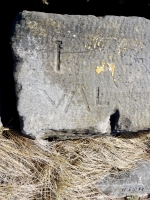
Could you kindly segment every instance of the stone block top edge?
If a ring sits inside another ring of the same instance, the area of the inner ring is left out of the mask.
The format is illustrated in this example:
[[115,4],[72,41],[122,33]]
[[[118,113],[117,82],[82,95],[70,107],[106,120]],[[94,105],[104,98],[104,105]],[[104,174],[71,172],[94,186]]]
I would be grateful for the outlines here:
[[80,17],[84,18],[85,16],[85,18],[94,17],[94,18],[100,20],[98,19],[102,20],[101,19],[118,18],[126,19],[137,20],[135,19],[140,20],[144,20],[149,22],[150,20],[145,18],[146,17],[132,16],[126,16],[120,15],[122,16],[112,15],[107,15],[101,16],[89,15],[91,14],[87,15],[78,15],[78,14],[76,15],[72,14],[74,15],[69,14],[65,13],[67,14],[51,13],[39,12],[35,11],[31,11],[23,10],[22,12],[18,13],[18,15],[16,17],[19,15],[23,15],[21,16],[25,17],[30,14],[36,15],[40,15],[40,17],[47,17],[48,15],[57,16],[72,17]]

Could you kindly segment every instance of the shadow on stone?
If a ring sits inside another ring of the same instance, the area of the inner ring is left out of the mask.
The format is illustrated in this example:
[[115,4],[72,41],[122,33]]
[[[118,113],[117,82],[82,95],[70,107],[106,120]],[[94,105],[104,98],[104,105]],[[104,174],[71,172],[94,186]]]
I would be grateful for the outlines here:
[[119,110],[116,110],[115,113],[113,113],[110,117],[110,121],[111,131],[111,135],[116,136],[117,136],[118,120],[119,122],[120,115]]
[[13,63],[10,44],[7,44],[5,43],[1,45],[2,55],[1,53],[1,58],[0,77],[0,113],[3,126],[15,129],[20,130],[20,124],[16,106],[16,100],[14,84],[13,73]]

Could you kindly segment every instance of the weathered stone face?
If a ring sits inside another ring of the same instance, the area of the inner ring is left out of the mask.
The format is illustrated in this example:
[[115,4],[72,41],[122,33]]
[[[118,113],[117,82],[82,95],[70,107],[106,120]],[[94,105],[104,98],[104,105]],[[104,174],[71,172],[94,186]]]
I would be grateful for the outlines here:
[[150,23],[147,19],[135,17],[122,17],[108,16],[104,17],[86,16],[73,16],[32,12],[23,11],[16,19],[12,39],[12,46],[15,59],[15,68],[14,75],[16,83],[16,92],[18,99],[18,110],[22,123],[22,131],[27,134],[32,134],[37,137],[43,137],[54,136],[60,138],[78,138],[91,134],[109,133],[114,130],[132,131],[145,130],[150,128],[149,113],[150,108],[149,97],[150,69],[149,65],[150,61]]

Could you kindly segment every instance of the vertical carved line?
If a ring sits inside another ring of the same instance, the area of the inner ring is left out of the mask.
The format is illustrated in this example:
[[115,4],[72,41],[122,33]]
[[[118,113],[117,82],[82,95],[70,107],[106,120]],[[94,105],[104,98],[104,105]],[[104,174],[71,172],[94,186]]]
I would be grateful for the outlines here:
[[60,71],[60,58],[61,50],[62,46],[61,48],[62,42],[60,41],[56,41],[57,47],[57,65],[56,70],[59,71]]
[[86,105],[86,108],[89,112],[90,110],[90,108],[85,94],[83,87],[82,86],[80,90],[82,95],[82,96]]
[[100,91],[99,87],[97,87],[96,94],[96,105],[99,105],[99,99]]

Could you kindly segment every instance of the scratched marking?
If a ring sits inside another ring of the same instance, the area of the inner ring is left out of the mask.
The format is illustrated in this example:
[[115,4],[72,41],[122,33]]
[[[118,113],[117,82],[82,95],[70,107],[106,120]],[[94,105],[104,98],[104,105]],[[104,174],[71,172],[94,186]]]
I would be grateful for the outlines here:
[[80,91],[85,103],[87,111],[90,111],[89,105],[83,88],[82,86],[80,89]]
[[57,47],[57,65],[56,70],[59,71],[60,71],[60,57],[62,46],[61,48],[62,42],[60,41],[56,41]]
[[136,58],[135,61],[140,64],[143,64],[143,58]]
[[68,102],[65,108],[64,112],[67,113],[69,108],[69,104],[70,105],[72,100],[75,93],[75,91],[71,91],[73,92],[70,92]]
[[96,106],[104,105],[103,106],[105,105],[106,106],[110,104],[108,101],[104,101],[100,100],[100,87],[97,87],[96,90]]
[[90,108],[85,94],[84,90],[82,86],[80,87],[76,86],[79,87],[77,89],[70,92],[68,102],[65,108],[64,112],[67,113],[69,109],[69,107],[72,102],[72,100],[74,96],[77,92],[78,91],[79,91],[81,95],[85,105],[88,112],[90,111]]
[[97,87],[96,94],[96,105],[99,105],[99,97],[100,93],[99,95],[100,91],[100,89],[101,88]]
[[[72,90],[69,94],[68,101],[67,105],[65,107],[64,112],[67,113],[69,109],[69,107],[72,102],[72,100],[74,96],[77,92],[78,90],[80,93],[82,98],[88,112],[90,111],[90,108],[86,97],[85,92],[83,88],[84,87],[80,87],[75,90]],[[58,101],[57,103],[52,100],[51,98],[45,90],[43,91],[42,92],[47,100],[48,101],[50,102],[52,106],[53,106],[57,109],[63,101],[66,95],[66,93],[63,93],[61,97]]]
[[42,91],[47,100],[56,108],[58,108],[59,107],[61,103],[64,99],[66,95],[67,94],[63,93],[62,97],[61,97],[56,104],[50,97],[46,91],[44,91],[46,90]]

